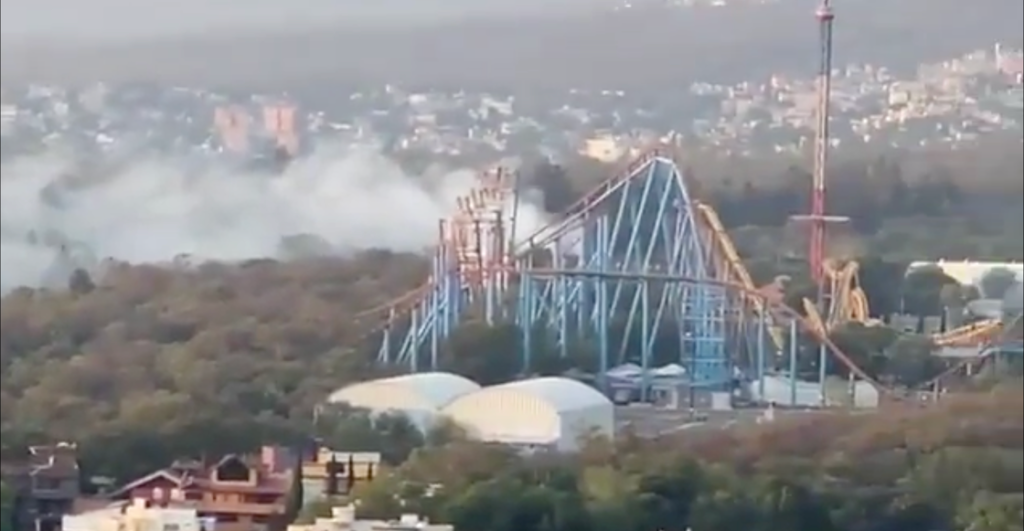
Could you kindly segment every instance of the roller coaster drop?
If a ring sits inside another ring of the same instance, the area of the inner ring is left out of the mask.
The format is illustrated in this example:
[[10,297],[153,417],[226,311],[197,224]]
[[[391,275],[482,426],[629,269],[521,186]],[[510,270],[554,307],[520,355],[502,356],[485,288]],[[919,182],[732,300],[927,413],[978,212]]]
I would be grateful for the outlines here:
[[[471,311],[489,323],[514,323],[522,333],[522,374],[531,373],[531,357],[540,335],[551,339],[564,356],[578,344],[595,353],[598,378],[604,384],[609,366],[634,359],[644,370],[651,366],[655,351],[678,353],[678,363],[687,369],[687,382],[694,386],[725,389],[739,373],[763,383],[765,374],[781,363],[781,370],[795,375],[799,333],[807,333],[828,347],[822,350],[850,369],[850,373],[879,387],[828,339],[824,329],[781,303],[781,297],[757,290],[712,208],[690,196],[685,177],[673,160],[656,150],[641,155],[622,173],[605,182],[566,211],[556,222],[522,238],[516,234],[518,195],[513,177],[499,171],[485,175],[479,188],[459,202],[459,214],[441,223],[431,276],[423,286],[390,303],[360,315],[360,319],[379,318],[379,362],[390,365],[403,364],[411,371],[437,370],[440,347]],[[796,379],[792,378],[795,404]]]

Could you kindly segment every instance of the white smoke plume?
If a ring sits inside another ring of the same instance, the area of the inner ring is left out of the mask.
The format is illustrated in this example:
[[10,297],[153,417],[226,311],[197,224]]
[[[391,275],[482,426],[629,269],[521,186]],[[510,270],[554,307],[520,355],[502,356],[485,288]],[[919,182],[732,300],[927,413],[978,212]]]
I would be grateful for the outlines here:
[[[282,174],[273,176],[219,168],[188,172],[182,164],[152,160],[133,164],[77,189],[54,192],[52,185],[70,166],[58,157],[32,157],[3,165],[0,199],[2,242],[0,286],[4,292],[19,286],[37,286],[43,283],[56,255],[55,244],[42,242],[48,234],[57,234],[71,246],[86,249],[94,256],[136,263],[164,263],[186,254],[194,260],[234,261],[255,258],[280,258],[281,239],[300,234],[316,235],[338,254],[373,248],[401,251],[422,251],[437,243],[439,220],[454,213],[457,196],[464,195],[477,183],[473,171],[433,171],[423,175],[408,175],[396,164],[370,151],[322,150],[307,158],[293,162]],[[543,210],[524,200],[518,207],[517,234],[530,234],[544,224]]]

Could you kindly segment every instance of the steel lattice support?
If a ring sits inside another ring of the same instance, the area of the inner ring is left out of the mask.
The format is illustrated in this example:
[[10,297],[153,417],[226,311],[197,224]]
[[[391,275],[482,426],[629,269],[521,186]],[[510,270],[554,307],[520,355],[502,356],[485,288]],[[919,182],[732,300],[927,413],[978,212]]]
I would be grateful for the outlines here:
[[438,246],[432,258],[431,274],[427,284],[407,299],[391,307],[383,328],[381,346],[378,352],[378,361],[387,364],[405,363],[411,371],[437,368],[440,346],[457,326],[468,308],[479,307],[488,323],[494,323],[503,317],[505,308],[498,302],[508,288],[511,269],[508,239],[513,232],[514,216],[507,215],[512,187],[510,175],[500,169],[480,175],[479,187],[457,201],[456,213],[450,218],[440,221]]
[[682,174],[671,160],[655,156],[634,169],[628,177],[595,195],[580,214],[542,234],[531,244],[535,251],[519,266],[520,276],[516,320],[525,335],[523,358],[524,368],[529,368],[533,333],[547,329],[564,353],[572,342],[582,342],[596,350],[598,373],[602,376],[612,364],[631,361],[650,369],[656,341],[667,333],[673,336],[679,364],[686,368],[694,385],[723,386],[733,378],[733,363],[728,353],[735,344],[727,336],[733,322],[742,315],[739,300],[716,278],[706,230],[701,226]]
[[395,305],[384,329],[379,361],[390,364],[401,363],[413,371],[436,368],[439,350],[471,306],[489,322],[515,322],[523,335],[522,369],[529,374],[538,334],[545,334],[565,356],[574,345],[583,345],[594,354],[598,373],[603,376],[611,365],[631,361],[648,369],[656,351],[670,350],[677,363],[686,368],[695,386],[723,386],[731,381],[736,363],[752,368],[755,351],[760,353],[757,373],[763,373],[764,327],[746,326],[748,304],[741,292],[727,286],[726,272],[712,247],[716,234],[702,223],[679,168],[669,159],[653,155],[639,160],[627,173],[602,185],[554,224],[529,237],[510,253],[506,248],[509,223],[502,209],[492,208],[481,215],[462,208],[462,214],[442,224],[441,242],[434,259],[430,282],[404,305]]
[[[357,321],[380,317],[378,361],[387,366],[403,365],[411,372],[439,369],[439,354],[460,324],[470,317],[491,324],[515,325],[520,335],[522,375],[533,374],[538,353],[562,356],[596,372],[600,381],[608,384],[609,366],[631,361],[646,369],[673,360],[685,369],[685,378],[675,380],[691,388],[724,389],[738,376],[758,382],[754,395],[766,401],[765,374],[781,372],[789,377],[789,394],[779,401],[794,405],[808,403],[806,387],[796,381],[800,333],[811,334],[854,375],[880,390],[884,389],[829,340],[822,327],[755,287],[712,209],[689,196],[684,175],[673,161],[652,151],[637,159],[628,170],[603,183],[560,216],[557,222],[525,238],[516,238],[517,188],[501,172],[482,177],[479,188],[459,202],[456,214],[441,222],[430,278],[422,287],[356,316]],[[641,394],[650,390],[650,371],[642,370]],[[825,379],[821,377],[819,397],[825,405]]]

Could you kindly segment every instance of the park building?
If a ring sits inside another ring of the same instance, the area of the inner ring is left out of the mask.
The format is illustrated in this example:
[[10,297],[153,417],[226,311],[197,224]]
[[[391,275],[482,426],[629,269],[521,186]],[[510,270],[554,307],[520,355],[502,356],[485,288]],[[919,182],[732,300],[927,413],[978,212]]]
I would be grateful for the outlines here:
[[441,409],[441,415],[464,428],[471,437],[481,441],[507,444],[528,448],[548,448],[564,451],[575,451],[583,438],[589,435],[613,437],[615,428],[615,408],[611,400],[599,391],[576,380],[556,377],[545,377],[517,381],[484,388],[455,399]]
[[476,383],[459,375],[442,372],[426,372],[398,376],[356,383],[342,388],[330,394],[327,400],[327,404],[346,404],[352,407],[368,410],[373,414],[392,413],[404,414],[424,432],[437,421],[441,408],[461,396],[475,392],[482,388]]

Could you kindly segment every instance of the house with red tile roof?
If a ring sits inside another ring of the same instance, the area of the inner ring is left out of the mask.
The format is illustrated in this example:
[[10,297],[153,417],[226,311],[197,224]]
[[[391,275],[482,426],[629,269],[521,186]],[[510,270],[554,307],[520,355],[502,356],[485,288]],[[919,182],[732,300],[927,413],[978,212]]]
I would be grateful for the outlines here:
[[180,461],[130,482],[110,496],[115,499],[145,500],[156,506],[192,507],[205,520],[215,522],[217,531],[260,531],[281,518],[286,512],[293,483],[294,459],[289,451],[274,447],[265,447],[258,456],[228,455],[212,463],[193,461]]

